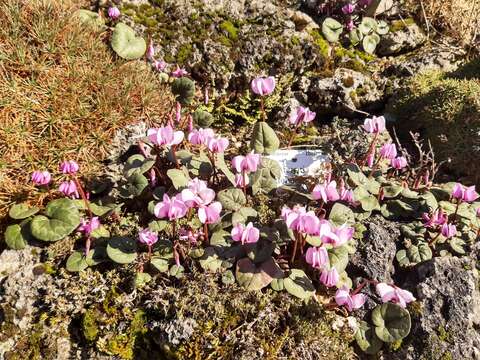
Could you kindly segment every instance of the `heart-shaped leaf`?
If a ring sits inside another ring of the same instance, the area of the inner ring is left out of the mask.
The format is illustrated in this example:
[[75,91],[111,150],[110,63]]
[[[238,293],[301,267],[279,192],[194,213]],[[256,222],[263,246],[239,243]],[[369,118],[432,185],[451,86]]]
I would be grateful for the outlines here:
[[338,41],[340,36],[343,31],[343,25],[336,20],[332,18],[328,17],[323,21],[322,26],[322,32],[326,39],[330,42],[336,42]]
[[181,265],[172,265],[169,270],[169,275],[174,277],[178,279],[182,278],[184,275],[185,268]]
[[99,264],[107,260],[107,254],[105,245],[101,246],[97,244],[95,248],[91,249],[85,259],[86,263],[90,266],[94,266]]
[[81,251],[74,251],[68,258],[66,263],[66,267],[67,271],[72,272],[79,272],[85,270],[89,266],[86,260],[86,258],[83,252]]
[[464,240],[460,238],[456,237],[454,237],[450,239],[449,244],[452,250],[458,254],[461,255],[467,254],[465,248],[466,244]]
[[172,93],[176,96],[176,100],[185,106],[190,104],[193,101],[195,93],[195,83],[190,79],[186,77],[182,77],[174,80],[171,86]]
[[359,44],[362,41],[363,37],[363,33],[357,28],[350,31],[349,36],[350,42],[355,46]]
[[378,21],[376,30],[377,34],[382,35],[384,35],[388,33],[389,31],[389,26],[387,22],[382,20],[381,20],[379,21]]
[[156,256],[151,258],[150,263],[154,268],[160,272],[165,273],[167,273],[169,269],[169,262],[167,259],[160,257],[159,257]]
[[129,177],[133,175],[139,174],[143,174],[152,168],[155,163],[155,161],[151,159],[145,159],[144,155],[137,154],[130,156],[127,160],[123,170],[125,177]]
[[73,15],[79,19],[82,23],[92,26],[98,27],[102,27],[105,23],[104,19],[97,13],[89,10],[84,9],[80,9],[76,11],[75,11]]
[[372,313],[372,321],[375,327],[375,333],[381,341],[390,343],[396,341],[401,340],[409,334],[411,326],[411,320],[409,312],[405,309],[396,304],[388,302],[377,306]]
[[253,130],[252,137],[250,144],[250,148],[256,153],[261,154],[271,154],[275,152],[279,148],[280,142],[275,132],[267,123],[263,121],[258,121],[255,125]]
[[231,188],[220,191],[217,195],[217,199],[222,205],[223,209],[233,211],[237,211],[241,209],[246,203],[246,197],[241,189],[234,188]]
[[328,250],[329,259],[331,267],[335,267],[339,274],[343,272],[347,266],[349,261],[348,256],[348,249],[346,245],[334,248]]
[[215,157],[215,163],[218,169],[223,173],[233,186],[235,186],[236,182],[235,181],[235,176],[225,162],[223,153],[217,153]]
[[24,219],[36,214],[40,209],[37,207],[31,207],[24,203],[20,203],[22,204],[16,204],[11,207],[9,211],[9,216],[13,219],[19,220]]
[[167,176],[171,179],[172,183],[176,190],[178,190],[187,187],[190,180],[188,176],[188,171],[185,171],[187,170],[183,168],[181,169],[169,169],[167,172]]
[[373,35],[366,35],[363,39],[362,43],[364,51],[370,54],[373,54],[378,44],[377,39],[377,37]]
[[111,45],[116,54],[122,58],[128,60],[132,60],[140,58],[145,54],[146,48],[146,43],[144,39],[140,37],[136,37],[135,31],[131,27],[127,25],[122,23],[118,23],[115,27],[111,39]]
[[335,203],[332,208],[329,215],[329,221],[333,223],[334,225],[339,226],[340,226],[346,223],[352,225],[356,222],[355,221],[353,210],[348,207],[340,203]]
[[69,199],[63,198],[49,202],[45,210],[45,215],[38,215],[33,218],[30,226],[32,235],[36,238],[43,241],[56,241],[64,238],[77,228],[80,223],[80,215],[78,209],[73,201]]
[[377,27],[377,21],[374,19],[370,17],[363,17],[361,22],[358,27],[361,32],[365,35],[367,35],[371,33],[376,31]]
[[213,273],[218,271],[222,266],[222,261],[218,256],[215,251],[216,250],[212,247],[206,247],[203,255],[199,260],[200,266],[205,270]]
[[136,260],[137,254],[137,244],[135,240],[131,238],[125,237],[113,237],[108,240],[107,250],[107,254],[110,259],[117,263],[122,264],[127,264],[132,262]]
[[230,285],[235,283],[235,277],[232,271],[230,270],[226,270],[222,275],[222,283],[226,285]]
[[135,287],[140,288],[144,286],[152,280],[152,278],[150,274],[143,272],[139,272],[141,273],[136,273],[134,281]]
[[375,333],[374,329],[368,323],[364,321],[360,321],[359,326],[355,334],[355,338],[357,343],[361,350],[367,354],[373,355],[379,352],[382,347],[383,343],[378,337]]
[[239,284],[250,291],[259,290],[269,285],[273,279],[282,277],[282,272],[281,270],[272,258],[263,263],[259,266],[254,264],[250,259],[244,258],[237,261],[236,274],[236,278]]
[[232,224],[243,223],[253,222],[258,215],[257,211],[252,208],[248,207],[243,207],[233,213],[232,216]]
[[383,193],[385,198],[394,198],[401,194],[403,187],[399,185],[389,185],[391,186],[387,186],[383,187]]
[[5,238],[5,242],[10,249],[16,250],[20,250],[26,248],[27,242],[31,238],[30,229],[30,223],[26,222],[25,224],[15,224],[11,225],[6,228],[4,236]]
[[417,245],[411,245],[408,249],[404,250],[399,250],[396,255],[396,259],[401,266],[411,266],[430,259],[432,258],[432,251],[426,242],[421,242]]
[[204,128],[208,128],[214,121],[212,114],[206,111],[201,109],[197,109],[193,114],[192,116],[193,120],[199,127]]
[[302,270],[298,269],[292,269],[288,277],[283,280],[283,284],[285,288],[290,294],[295,296],[301,299],[306,299],[314,295],[315,289],[312,283],[306,274]]

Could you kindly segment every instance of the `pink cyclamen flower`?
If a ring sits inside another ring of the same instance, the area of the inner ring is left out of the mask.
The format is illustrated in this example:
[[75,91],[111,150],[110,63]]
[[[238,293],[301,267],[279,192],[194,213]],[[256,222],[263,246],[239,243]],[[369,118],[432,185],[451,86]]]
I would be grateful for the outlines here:
[[313,198],[316,200],[322,199],[326,204],[329,201],[336,201],[340,199],[340,195],[337,190],[337,185],[336,181],[329,181],[331,182],[326,182],[323,184],[317,184],[314,188],[312,194]]
[[201,128],[199,129],[193,129],[188,135],[188,141],[194,145],[207,145],[209,139],[214,137],[214,132],[213,130],[208,128],[206,129]]
[[370,152],[372,153],[368,154],[367,159],[367,165],[368,167],[372,167],[375,161],[375,154],[374,152]]
[[235,187],[239,188],[243,188],[249,185],[250,180],[248,175],[243,173],[239,173],[241,174],[235,174],[234,183],[235,181]]
[[479,196],[479,195],[476,191],[476,187],[474,186],[466,187],[459,183],[456,183],[453,188],[452,195],[453,198],[467,202],[472,202],[476,200]]
[[248,173],[257,171],[258,166],[260,162],[261,158],[260,154],[256,154],[252,152],[244,156],[240,156],[242,155],[235,156],[232,160],[232,165],[238,173],[244,172]]
[[51,176],[49,172],[47,171],[34,171],[31,176],[31,178],[32,182],[36,185],[45,185],[49,184],[51,180]]
[[171,74],[173,76],[171,77],[180,78],[184,76],[188,75],[188,73],[185,69],[181,68],[177,65],[176,71],[175,69]]
[[380,154],[382,158],[389,159],[394,159],[397,155],[397,150],[395,144],[391,143],[386,143],[384,144],[383,144],[380,150]]
[[258,77],[251,81],[251,88],[254,93],[261,96],[269,95],[274,91],[275,87],[275,78],[271,76],[269,77]]
[[307,123],[313,121],[316,115],[316,113],[311,111],[308,107],[306,107],[298,106],[292,113],[289,119],[289,121],[292,125],[297,126],[301,125],[303,123]]
[[91,220],[87,220],[81,219],[80,224],[79,228],[78,226],[78,231],[85,233],[86,235],[90,235],[92,231],[93,231],[99,228],[101,224],[98,217],[92,217]]
[[298,231],[296,232],[312,235],[319,233],[320,221],[313,211],[310,211],[300,215],[293,219],[292,217],[288,218],[286,222],[288,227],[293,230]]
[[120,16],[121,15],[120,11],[117,7],[113,6],[108,9],[108,14],[109,18],[113,20],[117,20]]
[[156,71],[163,72],[165,69],[167,65],[167,63],[165,61],[161,60],[156,60],[153,62],[153,66]]
[[199,230],[200,231],[195,231],[195,232],[190,229],[186,229],[182,227],[179,231],[179,239],[185,241],[189,241],[191,244],[196,245],[200,236],[203,236],[203,232]]
[[192,207],[205,206],[209,204],[214,200],[215,196],[215,191],[207,187],[206,182],[197,178],[195,178],[189,182],[189,187],[181,191],[181,199],[188,207]]
[[58,190],[64,194],[66,196],[68,196],[74,198],[80,198],[76,184],[73,180],[68,180],[70,181],[65,181],[60,184]]
[[245,226],[241,223],[235,225],[231,230],[231,234],[233,241],[240,242],[243,244],[248,243],[255,243],[259,240],[260,232],[258,228],[254,227],[252,222],[250,222]]
[[393,159],[391,159],[391,166],[396,169],[399,170],[405,168],[407,165],[407,161],[405,157],[401,156]]
[[438,225],[442,225],[446,223],[447,219],[447,215],[441,210],[443,209],[439,209],[435,211],[434,211],[431,216],[427,213],[422,213],[422,217],[425,222],[425,227],[434,227]]
[[416,300],[412,293],[406,290],[401,289],[395,286],[391,286],[385,283],[378,283],[376,286],[376,290],[379,295],[384,303],[389,302],[395,303],[404,308],[405,308],[407,304],[411,302]]
[[147,59],[151,61],[154,60],[155,53],[155,49],[152,43],[150,43],[147,49],[146,54]]
[[147,228],[142,230],[138,233],[138,238],[140,242],[148,246],[152,246],[153,245],[158,241],[158,237],[157,233],[151,231]]
[[350,204],[354,204],[355,202],[355,200],[353,190],[349,189],[344,189],[340,191],[340,200],[345,201]]
[[351,18],[347,20],[345,25],[347,30],[350,31],[352,31],[355,27],[355,25],[352,19]]
[[335,286],[338,282],[339,280],[339,276],[338,272],[334,266],[330,270],[324,269],[321,274],[320,277],[320,281],[327,287],[331,287]]
[[449,238],[451,238],[455,236],[457,232],[456,226],[453,224],[444,223],[441,228],[441,233],[444,237]]
[[341,9],[343,13],[343,14],[348,15],[353,13],[355,9],[355,5],[350,3],[344,5]]
[[345,244],[352,239],[354,232],[355,231],[353,227],[350,227],[345,224],[334,229],[330,234],[326,234],[321,238],[324,243],[332,244],[334,248],[341,246]]
[[377,134],[382,132],[386,130],[385,123],[385,118],[382,116],[378,117],[374,116],[371,118],[367,118],[365,119],[363,127],[366,132],[371,133],[377,133]]
[[342,288],[338,289],[335,295],[335,302],[340,306],[345,306],[350,313],[352,310],[361,308],[364,304],[366,300],[365,295],[361,294],[357,294],[351,295],[348,287],[344,286]]
[[209,150],[213,153],[223,153],[228,146],[230,141],[226,138],[216,137],[218,138],[212,138],[208,139],[207,146]]
[[201,223],[204,224],[212,224],[218,221],[220,217],[221,209],[222,211],[222,206],[220,202],[214,202],[206,206],[203,206],[199,207],[198,212],[198,217]]
[[183,140],[185,134],[181,131],[174,131],[171,125],[166,125],[168,126],[157,128],[152,128],[147,131],[147,135],[149,140],[154,144],[160,146],[166,146],[179,145]]
[[66,160],[68,161],[63,161],[60,165],[60,171],[64,174],[74,174],[78,172],[79,168],[79,166],[77,162],[73,160]]
[[183,217],[186,215],[188,208],[185,204],[180,198],[180,196],[174,196],[170,198],[167,194],[163,194],[163,201],[155,205],[154,209],[154,213],[157,218],[167,218],[170,220],[175,220]]
[[325,247],[321,246],[323,247],[309,247],[306,252],[305,258],[306,262],[312,266],[312,267],[320,270],[324,268],[325,266],[329,264],[329,258],[328,253]]

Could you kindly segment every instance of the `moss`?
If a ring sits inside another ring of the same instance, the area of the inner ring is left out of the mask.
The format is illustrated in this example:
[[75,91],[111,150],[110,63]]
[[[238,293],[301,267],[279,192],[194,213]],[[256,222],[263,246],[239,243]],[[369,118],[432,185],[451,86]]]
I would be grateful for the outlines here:
[[310,35],[313,37],[314,43],[318,48],[320,53],[324,58],[328,58],[329,57],[330,49],[330,45],[327,40],[323,37],[318,29],[314,29],[310,31]]
[[177,53],[176,58],[178,64],[184,64],[191,56],[193,51],[193,47],[192,44],[183,44],[179,49]]
[[401,339],[394,342],[390,343],[387,344],[389,351],[395,352],[399,350],[401,348],[402,344],[402,339]]
[[93,341],[97,338],[98,334],[98,329],[96,321],[96,315],[94,311],[90,310],[89,310],[83,315],[82,322],[82,330],[84,337],[88,342],[92,342]]
[[438,339],[442,342],[446,342],[451,343],[453,340],[452,334],[447,331],[444,326],[440,325],[437,330],[438,335]]
[[235,41],[238,39],[238,30],[239,30],[231,21],[227,20],[225,20],[219,26],[221,30],[225,31],[227,35],[230,40]]
[[408,27],[415,24],[415,20],[412,18],[408,18],[400,20],[395,20],[391,21],[390,26],[390,31],[393,32],[403,30]]
[[295,35],[290,38],[290,40],[292,45],[296,46],[300,45],[300,38],[297,36]]

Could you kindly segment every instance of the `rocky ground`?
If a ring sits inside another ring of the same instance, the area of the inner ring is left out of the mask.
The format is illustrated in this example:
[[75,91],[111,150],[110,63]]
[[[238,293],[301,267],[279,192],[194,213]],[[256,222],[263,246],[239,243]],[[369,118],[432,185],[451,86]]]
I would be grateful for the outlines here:
[[[319,303],[304,304],[284,294],[272,291],[249,293],[234,285],[224,285],[219,277],[194,272],[182,280],[162,278],[154,285],[137,290],[132,283],[134,269],[104,266],[72,275],[63,269],[66,251],[72,247],[73,239],[69,239],[48,247],[30,246],[21,251],[5,250],[0,254],[0,359],[139,359],[158,358],[175,359],[192,358],[227,359],[351,359],[364,356],[352,343],[356,320],[324,309]],[[440,82],[464,69],[465,50],[428,41],[426,34],[413,18],[397,20],[389,34],[382,38],[377,57],[326,42],[320,34],[319,19],[310,2],[301,3],[293,0],[243,1],[162,1],[128,0],[119,4],[123,14],[138,30],[154,40],[157,52],[168,62],[183,65],[211,97],[221,129],[251,123],[260,117],[256,104],[245,91],[251,78],[260,74],[276,75],[280,92],[266,103],[272,121],[279,129],[293,104],[303,103],[318,113],[320,120],[312,139],[335,159],[354,153],[367,146],[356,126],[363,113],[381,113],[387,108],[392,121],[407,121],[395,105],[397,100],[410,101],[419,73],[442,75]],[[366,232],[347,271],[356,282],[365,277],[391,282],[412,290],[417,300],[411,307],[413,330],[402,342],[385,349],[380,357],[384,359],[480,359],[480,243],[475,244],[466,256],[439,257],[419,264],[406,272],[395,261],[401,223],[386,220],[378,214],[367,221]],[[132,140],[145,132],[145,124],[139,124],[118,132],[112,146],[107,173],[114,183]],[[468,76],[455,80],[455,91],[461,93],[463,86],[477,90],[480,72],[470,71]],[[465,151],[478,151],[480,134],[474,134]],[[468,99],[480,109],[479,95],[468,93]],[[468,121],[475,126],[480,126],[479,112]],[[472,173],[462,168],[462,177],[472,180]],[[448,179],[460,176],[452,170],[443,175]],[[443,158],[452,156],[448,149],[441,152]],[[92,3],[92,8],[103,7],[105,2]]]

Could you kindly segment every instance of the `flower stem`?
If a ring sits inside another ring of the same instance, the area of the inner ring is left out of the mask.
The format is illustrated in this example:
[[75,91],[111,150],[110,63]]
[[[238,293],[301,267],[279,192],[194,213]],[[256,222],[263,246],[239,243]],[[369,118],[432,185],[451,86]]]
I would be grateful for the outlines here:
[[207,244],[208,246],[209,242],[209,237],[208,228],[208,224],[204,223],[203,228],[204,235],[205,241]]

